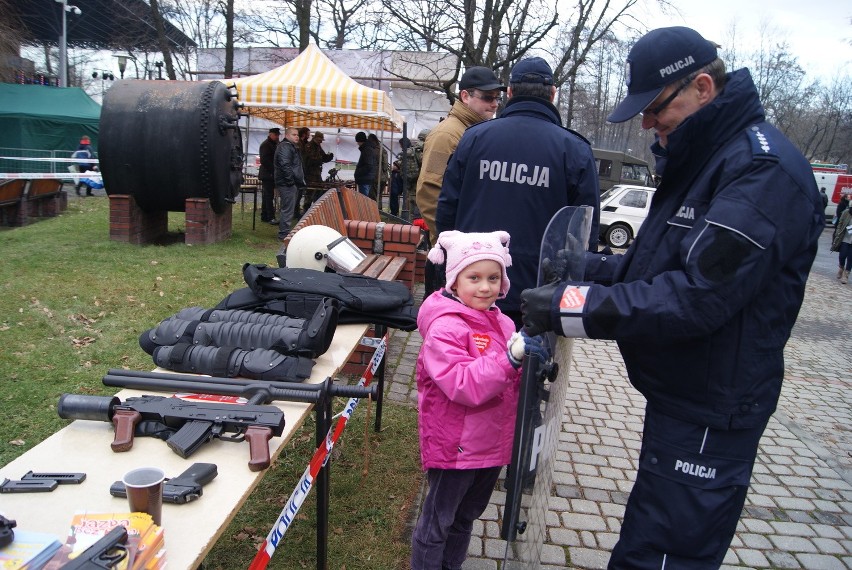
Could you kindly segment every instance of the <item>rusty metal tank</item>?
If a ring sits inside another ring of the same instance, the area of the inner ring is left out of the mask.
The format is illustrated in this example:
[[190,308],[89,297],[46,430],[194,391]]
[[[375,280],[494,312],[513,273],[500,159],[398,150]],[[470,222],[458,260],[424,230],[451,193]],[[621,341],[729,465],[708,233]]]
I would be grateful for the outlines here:
[[241,134],[238,127],[239,109],[235,91],[221,82],[159,81],[122,80],[116,82],[105,94],[101,115],[99,138],[99,160],[107,194],[132,195],[139,206],[146,211],[185,211],[186,198],[207,198],[215,213],[222,213],[229,202],[233,203],[241,185],[243,156]]

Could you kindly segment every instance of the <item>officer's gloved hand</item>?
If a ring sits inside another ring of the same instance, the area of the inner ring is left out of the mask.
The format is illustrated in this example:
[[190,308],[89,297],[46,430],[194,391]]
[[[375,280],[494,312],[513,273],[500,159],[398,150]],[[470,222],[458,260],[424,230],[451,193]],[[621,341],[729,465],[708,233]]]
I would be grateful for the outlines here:
[[536,336],[547,331],[554,330],[551,318],[554,297],[559,293],[560,297],[567,284],[563,283],[554,283],[531,289],[524,290],[521,294],[521,306],[523,329],[529,336]]

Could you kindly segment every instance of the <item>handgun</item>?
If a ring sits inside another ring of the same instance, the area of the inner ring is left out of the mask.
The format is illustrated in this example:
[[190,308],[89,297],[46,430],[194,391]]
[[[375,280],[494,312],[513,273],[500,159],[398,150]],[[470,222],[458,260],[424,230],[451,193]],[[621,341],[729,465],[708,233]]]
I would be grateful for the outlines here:
[[[177,504],[183,504],[197,499],[203,495],[202,487],[214,479],[218,473],[216,464],[206,463],[195,463],[177,477],[165,480],[163,487],[163,502]],[[115,497],[127,498],[125,484],[121,481],[116,481],[110,487],[110,494]]]

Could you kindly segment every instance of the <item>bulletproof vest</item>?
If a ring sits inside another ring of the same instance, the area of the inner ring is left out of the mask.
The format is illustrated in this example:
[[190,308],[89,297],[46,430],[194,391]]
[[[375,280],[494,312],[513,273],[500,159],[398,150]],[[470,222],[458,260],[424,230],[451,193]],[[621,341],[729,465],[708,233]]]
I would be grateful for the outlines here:
[[351,273],[328,273],[311,269],[295,268],[273,268],[263,264],[244,264],[243,272],[248,288],[235,291],[222,300],[215,308],[221,310],[234,309],[259,310],[298,317],[313,314],[317,304],[325,297],[336,299],[339,304],[338,323],[357,323],[378,324],[409,331],[416,329],[416,310],[411,292],[402,282],[386,281]]

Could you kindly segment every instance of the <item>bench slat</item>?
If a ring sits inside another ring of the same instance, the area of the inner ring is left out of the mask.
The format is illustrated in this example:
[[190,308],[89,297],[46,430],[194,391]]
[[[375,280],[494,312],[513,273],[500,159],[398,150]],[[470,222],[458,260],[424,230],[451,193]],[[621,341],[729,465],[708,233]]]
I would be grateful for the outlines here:
[[378,255],[374,261],[362,274],[369,277],[378,278],[379,274],[386,268],[392,259],[390,256]]
[[393,257],[387,267],[379,274],[378,279],[391,281],[395,280],[404,267],[407,261],[406,257]]

